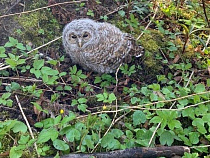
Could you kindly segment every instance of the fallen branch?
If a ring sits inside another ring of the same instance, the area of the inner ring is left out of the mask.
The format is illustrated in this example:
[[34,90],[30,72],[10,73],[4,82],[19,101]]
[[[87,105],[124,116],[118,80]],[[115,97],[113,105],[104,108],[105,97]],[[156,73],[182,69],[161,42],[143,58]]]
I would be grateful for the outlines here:
[[62,156],[60,157],[63,158],[87,158],[91,157],[104,158],[142,158],[149,158],[164,157],[183,156],[184,154],[184,152],[190,152],[190,148],[185,146],[173,146],[169,147],[163,146],[161,147],[152,148],[144,147],[132,148],[123,150],[119,150],[108,152],[97,153],[87,154],[70,154]]

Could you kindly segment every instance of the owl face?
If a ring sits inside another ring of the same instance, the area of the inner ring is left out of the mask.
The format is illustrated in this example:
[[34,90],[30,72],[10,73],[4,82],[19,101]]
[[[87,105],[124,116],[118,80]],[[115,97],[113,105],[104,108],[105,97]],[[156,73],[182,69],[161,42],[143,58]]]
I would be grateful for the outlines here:
[[82,29],[84,30],[79,31],[81,30],[77,30],[69,32],[68,37],[69,42],[70,44],[78,47],[81,48],[87,44],[88,44],[88,43],[92,38],[92,33],[90,31],[86,30]]
[[68,43],[69,47],[72,51],[80,50],[80,51],[82,50],[91,44],[95,43],[95,41],[98,37],[97,32],[98,27],[98,23],[90,19],[81,19],[79,20],[74,20],[70,23],[66,25],[64,29],[63,34],[64,43]]

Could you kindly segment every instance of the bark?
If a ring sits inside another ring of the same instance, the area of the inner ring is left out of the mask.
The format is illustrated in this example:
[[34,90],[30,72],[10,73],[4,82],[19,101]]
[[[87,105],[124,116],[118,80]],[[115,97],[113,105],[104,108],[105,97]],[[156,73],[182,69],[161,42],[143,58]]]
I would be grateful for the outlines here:
[[161,147],[150,148],[146,147],[139,147],[122,150],[118,150],[109,152],[96,153],[88,154],[70,154],[62,156],[60,157],[63,158],[88,158],[92,156],[92,157],[99,158],[153,158],[162,157],[166,157],[183,156],[184,154],[184,152],[190,152],[190,150],[188,147],[182,146],[173,146],[169,147],[163,146]]

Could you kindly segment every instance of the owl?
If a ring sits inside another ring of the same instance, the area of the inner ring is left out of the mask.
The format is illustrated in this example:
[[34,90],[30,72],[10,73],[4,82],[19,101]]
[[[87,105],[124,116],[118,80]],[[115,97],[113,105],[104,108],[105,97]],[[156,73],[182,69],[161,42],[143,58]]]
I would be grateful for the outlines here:
[[63,45],[67,54],[69,54],[73,64],[78,64],[84,68],[82,69],[93,71],[100,73],[114,73],[120,65],[122,63],[127,63],[131,61],[131,57],[134,56],[139,57],[143,55],[144,51],[143,47],[137,45],[135,40],[130,34],[124,33],[119,29],[113,25],[109,23],[103,22],[97,22],[93,20],[89,19],[77,19],[79,20],[74,20],[66,25],[63,30],[62,37]]

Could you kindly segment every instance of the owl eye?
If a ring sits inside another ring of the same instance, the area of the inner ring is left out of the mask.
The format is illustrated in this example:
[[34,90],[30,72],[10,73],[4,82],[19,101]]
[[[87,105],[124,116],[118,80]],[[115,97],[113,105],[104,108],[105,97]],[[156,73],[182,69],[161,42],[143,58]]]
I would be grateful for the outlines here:
[[89,34],[88,33],[84,33],[83,36],[85,38],[89,36]]
[[78,37],[76,35],[72,35],[71,38],[76,39]]

